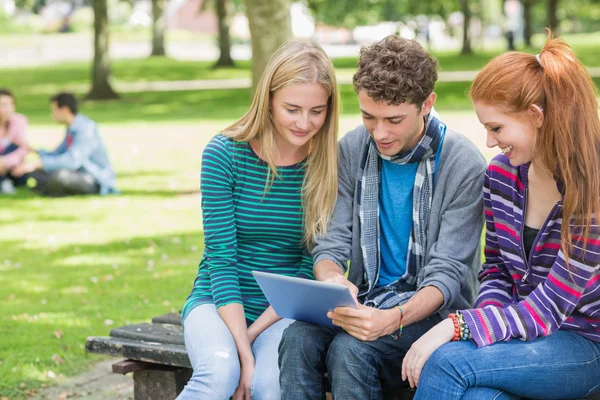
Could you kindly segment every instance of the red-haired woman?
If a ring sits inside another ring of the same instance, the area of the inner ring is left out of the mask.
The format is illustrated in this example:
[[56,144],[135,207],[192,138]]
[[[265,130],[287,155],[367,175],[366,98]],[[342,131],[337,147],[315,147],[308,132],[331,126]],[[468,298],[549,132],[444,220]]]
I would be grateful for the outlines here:
[[480,274],[480,292],[474,309],[460,310],[433,328],[412,346],[404,360],[402,374],[412,387],[418,386],[415,399],[565,399],[580,398],[600,391],[600,192],[600,120],[595,88],[586,70],[565,42],[550,38],[538,56],[516,52],[505,53],[491,61],[476,77],[470,93],[479,119],[487,131],[487,147],[499,147],[502,152],[491,161],[485,178],[484,195],[487,231],[485,251],[486,261]]

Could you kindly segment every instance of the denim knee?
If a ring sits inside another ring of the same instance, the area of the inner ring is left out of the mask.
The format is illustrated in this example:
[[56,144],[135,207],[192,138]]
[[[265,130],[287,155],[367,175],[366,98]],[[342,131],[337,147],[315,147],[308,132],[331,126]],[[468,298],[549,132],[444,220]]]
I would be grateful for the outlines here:
[[436,376],[444,375],[453,377],[456,379],[460,379],[460,375],[456,367],[456,363],[459,359],[460,354],[453,348],[455,343],[449,343],[438,348],[430,357],[427,361],[422,371],[421,381]]
[[341,333],[335,337],[330,346],[327,358],[327,362],[328,370],[332,371],[339,367],[343,368],[347,368],[351,365],[371,365],[373,361],[372,356],[372,349],[362,341],[346,333]]
[[190,400],[199,398],[226,399],[233,395],[238,385],[240,371],[237,359],[231,360],[223,358],[215,361],[209,369],[204,368],[194,370],[192,377],[188,382],[184,390],[178,398],[178,400]]
[[322,345],[315,340],[312,332],[315,328],[312,324],[301,322],[295,322],[288,327],[283,333],[279,346],[279,367],[282,368],[286,358],[291,357],[295,363],[301,359],[297,355],[304,355],[308,359],[316,362],[320,357],[323,350]]
[[276,369],[271,371],[264,371],[257,372],[256,370],[252,380],[251,389],[251,396],[252,400],[281,400],[281,394],[279,380],[279,370]]

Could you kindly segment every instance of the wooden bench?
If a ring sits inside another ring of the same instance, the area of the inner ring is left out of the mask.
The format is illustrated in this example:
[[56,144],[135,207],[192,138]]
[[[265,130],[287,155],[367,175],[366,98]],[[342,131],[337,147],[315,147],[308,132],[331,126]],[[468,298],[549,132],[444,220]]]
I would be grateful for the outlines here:
[[113,373],[125,374],[133,372],[134,388],[134,400],[164,400],[175,399],[187,383],[192,374],[191,366],[185,349],[181,323],[179,314],[172,313],[153,318],[151,323],[134,324],[112,329],[109,337],[88,337],[86,343],[86,351],[88,352],[126,358],[112,365]]
[[[181,392],[192,374],[191,366],[185,349],[180,316],[179,314],[171,313],[152,318],[152,323],[134,324],[112,329],[109,337],[88,337],[86,343],[86,351],[88,352],[124,358],[125,359],[112,365],[112,373],[125,374],[133,372],[134,400],[173,400]],[[404,390],[390,395],[386,398],[397,400],[412,400],[412,394],[410,390]]]
[[[88,337],[86,343],[86,352],[108,355],[126,359],[112,365],[112,373],[125,374],[133,372],[134,400],[174,400],[183,389],[192,375],[192,369],[185,349],[181,323],[180,314],[170,313],[153,318],[151,323],[134,324],[112,329],[109,337]],[[384,398],[396,400],[408,400],[412,399],[413,394],[408,388],[394,393],[389,394]],[[588,400],[600,400],[600,393],[585,399]]]

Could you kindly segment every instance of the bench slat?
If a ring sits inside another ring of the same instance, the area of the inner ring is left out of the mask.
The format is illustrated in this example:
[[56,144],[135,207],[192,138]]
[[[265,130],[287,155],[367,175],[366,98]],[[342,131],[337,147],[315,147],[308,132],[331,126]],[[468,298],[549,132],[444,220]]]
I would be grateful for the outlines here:
[[123,360],[116,363],[112,364],[112,372],[116,374],[122,374],[124,375],[128,373],[137,371],[142,370],[147,368],[149,364],[144,362],[137,361],[131,360]]
[[184,346],[167,343],[150,342],[123,338],[103,337],[88,337],[86,341],[86,351],[93,353],[122,357],[133,360],[142,361],[170,366],[183,367],[191,368],[187,354]]
[[162,343],[167,343],[179,345],[184,345],[184,340],[181,325],[165,324],[154,323],[154,324],[143,323],[139,324],[129,325],[112,329],[110,332],[111,337]]
[[152,322],[155,323],[171,324],[176,325],[182,325],[181,320],[181,314],[177,313],[168,313],[152,318]]

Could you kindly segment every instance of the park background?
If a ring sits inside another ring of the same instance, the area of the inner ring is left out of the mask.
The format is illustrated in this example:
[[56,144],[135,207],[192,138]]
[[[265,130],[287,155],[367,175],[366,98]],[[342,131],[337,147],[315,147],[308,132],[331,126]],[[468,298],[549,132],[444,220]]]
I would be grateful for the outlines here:
[[[360,47],[393,33],[418,40],[436,56],[440,64],[436,109],[451,128],[467,135],[489,159],[497,151],[485,149],[485,132],[477,120],[466,93],[477,70],[510,46],[536,54],[545,40],[544,28],[550,27],[570,43],[591,73],[597,86],[600,81],[600,0],[434,0],[309,0],[293,3],[288,0],[0,0],[0,86],[13,90],[18,111],[28,116],[30,141],[34,147],[54,148],[64,136],[64,127],[54,124],[49,115],[49,97],[59,91],[71,90],[82,100],[81,112],[98,122],[117,174],[120,196],[41,199],[25,189],[0,199],[0,399],[47,398],[132,398],[130,378],[114,381],[97,374],[104,358],[84,352],[86,336],[107,334],[112,327],[146,321],[159,314],[179,311],[192,285],[203,248],[199,185],[200,158],[205,145],[213,136],[244,113],[250,102],[253,83],[277,45],[292,37],[317,40],[333,59],[344,100],[340,136],[362,122],[351,81]],[[101,382],[90,390],[85,379]],[[507,32],[512,33],[514,44],[507,41]]]

